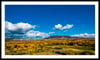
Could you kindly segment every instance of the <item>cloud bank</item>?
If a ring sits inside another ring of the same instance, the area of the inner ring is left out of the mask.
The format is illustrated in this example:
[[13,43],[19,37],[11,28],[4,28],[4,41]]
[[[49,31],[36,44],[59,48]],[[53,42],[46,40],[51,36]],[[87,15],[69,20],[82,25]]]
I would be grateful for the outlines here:
[[[35,28],[39,26],[35,25],[32,25],[28,23],[19,22],[19,23],[14,24],[10,22],[6,21],[5,24],[5,36],[9,38],[17,38],[15,37],[20,38],[44,38],[50,36],[50,34],[52,34],[56,32],[51,32],[47,33],[38,31],[34,31],[34,29],[37,29]],[[32,29],[32,30],[31,31],[31,29]]]
[[73,37],[79,37],[90,38],[95,38],[95,34],[91,34],[85,33],[83,34],[82,34],[70,35]]

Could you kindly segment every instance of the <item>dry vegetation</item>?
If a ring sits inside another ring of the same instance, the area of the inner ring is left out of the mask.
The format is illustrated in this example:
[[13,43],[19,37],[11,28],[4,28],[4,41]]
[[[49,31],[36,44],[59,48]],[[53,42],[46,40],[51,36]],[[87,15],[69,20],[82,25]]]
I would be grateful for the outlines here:
[[95,55],[95,39],[79,39],[75,40],[45,40],[31,41],[18,41],[20,40],[14,41],[6,41],[5,46],[5,54],[8,55]]

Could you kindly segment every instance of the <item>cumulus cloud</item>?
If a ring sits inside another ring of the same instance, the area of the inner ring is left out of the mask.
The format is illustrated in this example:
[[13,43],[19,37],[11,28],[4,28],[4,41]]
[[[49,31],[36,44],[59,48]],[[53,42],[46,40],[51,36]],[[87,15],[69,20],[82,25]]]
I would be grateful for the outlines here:
[[16,30],[16,27],[14,26],[15,25],[10,22],[6,21],[5,24],[5,28],[12,31]]
[[20,32],[18,31],[23,32],[24,32],[29,29],[37,27],[35,26],[37,25],[33,25],[26,23],[21,22],[19,23],[14,24],[10,22],[6,21],[5,23],[5,27],[6,31],[10,30],[8,31]]
[[65,33],[68,29],[69,29],[73,27],[73,24],[68,24],[64,26],[60,25],[62,24],[59,24],[55,25],[54,29],[63,30],[64,30]]
[[61,29],[62,27],[62,25],[61,24],[57,24],[57,26],[56,24],[54,28],[57,29]]
[[73,37],[83,37],[90,38],[94,38],[95,36],[95,34],[91,34],[86,33],[82,34],[70,35]]
[[32,24],[20,22],[15,24],[11,23],[12,22],[5,21],[5,35],[8,39],[8,37],[11,38],[9,37],[13,38],[18,37],[22,37],[26,32],[32,28],[35,29],[36,27],[36,25],[30,25]]
[[31,31],[28,31],[25,35],[28,37],[36,37],[45,38],[50,36],[48,35],[55,33],[53,32],[45,33],[43,32],[30,30]]

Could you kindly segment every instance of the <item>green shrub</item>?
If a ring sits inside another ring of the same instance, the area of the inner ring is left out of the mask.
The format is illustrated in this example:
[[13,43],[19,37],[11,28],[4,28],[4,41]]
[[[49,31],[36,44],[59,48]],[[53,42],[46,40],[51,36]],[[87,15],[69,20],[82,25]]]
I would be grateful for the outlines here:
[[53,49],[63,49],[60,47],[56,47]]
[[94,55],[94,53],[92,52],[86,51],[84,51],[79,54],[81,55]]

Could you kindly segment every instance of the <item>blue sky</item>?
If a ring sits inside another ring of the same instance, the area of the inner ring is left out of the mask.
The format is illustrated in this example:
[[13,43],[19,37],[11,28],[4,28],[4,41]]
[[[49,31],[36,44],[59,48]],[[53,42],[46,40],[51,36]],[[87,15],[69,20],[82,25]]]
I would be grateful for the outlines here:
[[[95,34],[95,6],[93,5],[6,5],[5,8],[5,21],[7,21],[13,24],[16,24],[21,22],[31,24],[29,25],[33,25],[37,26],[33,29],[28,29],[31,30],[42,32],[44,33],[55,32],[55,33],[49,35],[72,35],[87,34],[87,35],[91,34]],[[67,28],[63,30],[62,28],[65,26],[69,27],[67,26],[70,25],[74,25],[70,28]],[[55,25],[60,25],[63,26],[56,29]]]

